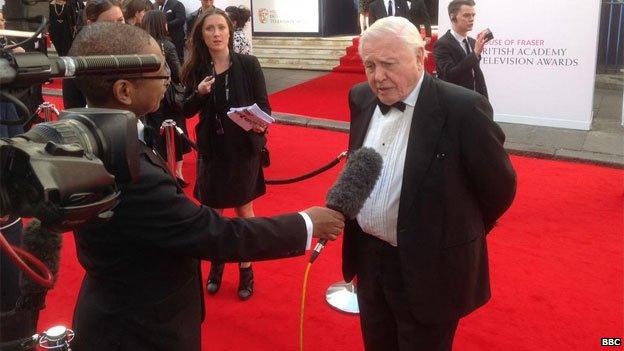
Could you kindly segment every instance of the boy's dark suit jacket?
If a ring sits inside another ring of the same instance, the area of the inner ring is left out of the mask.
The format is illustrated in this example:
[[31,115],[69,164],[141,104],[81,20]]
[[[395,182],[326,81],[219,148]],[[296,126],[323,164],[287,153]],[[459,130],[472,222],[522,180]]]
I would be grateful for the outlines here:
[[[484,76],[479,64],[480,58],[477,57],[473,50],[475,45],[475,39],[468,37],[468,41],[471,47],[471,53],[467,55],[456,39],[452,35],[449,29],[445,34],[436,41],[434,45],[434,50],[437,74],[440,79],[462,86],[468,89],[473,90],[481,94],[487,98],[488,94]],[[473,77],[473,70],[474,72],[474,80]]]
[[[388,16],[387,9],[383,0],[375,0],[369,4],[369,24],[371,25],[377,20]],[[395,9],[396,13],[393,16],[399,16],[403,17],[408,18],[408,11],[409,9],[406,0],[392,0],[396,2]]]
[[[469,313],[486,302],[490,296],[486,235],[509,206],[514,198],[516,185],[515,173],[503,145],[505,136],[497,124],[493,122],[491,106],[483,96],[437,79],[425,74],[411,123],[403,176],[397,227],[398,249],[409,302],[415,317],[422,323],[434,323],[452,321]],[[352,87],[349,97],[351,116],[349,150],[361,148],[376,105],[376,96],[366,82]],[[346,281],[351,281],[360,268],[356,253],[363,234],[356,220],[346,222],[343,246],[343,274]]]
[[114,211],[114,216],[103,224],[90,226],[74,233],[79,261],[86,270],[75,311],[73,327],[77,335],[71,348],[76,351],[111,350],[200,350],[200,324],[203,318],[203,297],[199,259],[240,262],[303,255],[307,238],[305,222],[299,214],[292,214],[269,218],[257,218],[246,220],[223,218],[209,208],[197,205],[187,198],[168,171],[162,159],[154,154],[152,150],[143,145],[140,160],[140,181],[121,186],[121,201]]

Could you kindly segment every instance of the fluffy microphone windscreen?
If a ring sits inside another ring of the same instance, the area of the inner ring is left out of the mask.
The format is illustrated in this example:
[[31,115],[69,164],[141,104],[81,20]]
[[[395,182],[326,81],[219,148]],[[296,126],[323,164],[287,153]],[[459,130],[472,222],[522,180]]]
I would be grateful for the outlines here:
[[339,177],[327,194],[326,201],[327,207],[340,212],[346,217],[350,219],[354,219],[361,209],[364,203],[371,193],[380,175],[383,163],[381,155],[371,148],[363,147],[350,154],[346,165]]

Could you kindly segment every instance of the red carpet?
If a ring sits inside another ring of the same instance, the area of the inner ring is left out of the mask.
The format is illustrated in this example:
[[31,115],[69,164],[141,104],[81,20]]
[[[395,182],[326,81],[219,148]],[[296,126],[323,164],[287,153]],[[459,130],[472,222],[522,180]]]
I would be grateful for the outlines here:
[[[512,208],[489,236],[493,298],[488,305],[462,320],[455,342],[456,349],[465,351],[500,350],[600,350],[600,337],[622,336],[624,298],[622,260],[624,171],[583,164],[514,157],[513,161],[519,176],[518,195]],[[237,272],[234,265],[227,265],[223,288],[215,297],[208,296],[206,320],[203,326],[203,350],[297,350],[299,305],[305,257],[284,260],[255,263],[257,291],[249,302],[239,302],[236,296]],[[306,350],[362,350],[358,318],[333,311],[324,301],[325,288],[340,278],[340,243],[331,243],[315,265],[310,275],[306,313]],[[347,134],[277,125],[272,127],[269,144],[273,164],[267,171],[267,178],[280,178],[298,175],[323,164],[345,149]],[[72,234],[65,234],[59,283],[48,295],[47,307],[42,313],[39,325],[41,330],[59,323],[69,325],[83,271],[77,262]],[[334,169],[313,179],[293,185],[269,187],[269,192],[255,203],[256,213],[261,216],[296,210],[323,203],[325,193],[339,171]],[[192,179],[194,154],[185,159],[187,179]]]
[[356,73],[330,73],[325,75],[284,90],[270,95],[269,99],[274,112],[290,113],[318,118],[330,119],[334,120],[345,121],[349,120],[348,96],[349,88],[355,84],[360,82],[367,81],[365,75]]
[[[464,351],[601,350],[600,337],[621,337],[624,329],[623,225],[624,171],[583,164],[518,157],[512,157],[519,179],[517,199],[489,237],[493,298],[486,306],[462,320],[456,338],[455,349]],[[250,301],[240,303],[236,295],[238,277],[235,265],[227,265],[221,291],[215,296],[206,296],[207,312],[203,330],[203,350],[297,350],[299,303],[306,258],[299,258],[255,263],[256,293]],[[325,288],[340,278],[340,243],[331,243],[314,265],[309,278],[306,312],[306,350],[362,350],[358,318],[333,311],[324,301]],[[269,140],[273,166],[266,170],[267,178],[284,178],[304,173],[329,161],[346,148],[347,134],[277,125],[271,128]],[[38,329],[43,330],[56,324],[70,325],[72,313],[83,272],[77,261],[72,234],[65,234],[59,281],[48,295],[46,308],[42,313]],[[339,169],[333,170],[307,181],[291,185],[269,187],[267,194],[254,203],[257,215],[269,215],[287,211],[295,211],[323,203],[326,192],[336,177]],[[186,180],[194,179],[194,153],[185,158]],[[60,108],[60,98],[48,98]],[[344,74],[332,74],[328,77],[351,76]],[[304,102],[313,94],[297,100]],[[204,263],[204,276],[208,270]]]
[[43,88],[54,89],[62,90],[62,80],[60,79],[54,79],[49,83],[47,83],[43,85]]
[[[333,72],[352,73],[358,73],[363,74],[365,73],[362,60],[358,52],[359,42],[360,37],[354,37],[352,41],[352,45],[346,48],[346,54],[340,58],[339,65],[332,70]],[[426,51],[431,53],[425,60],[425,70],[430,73],[434,72],[436,68],[435,63],[435,59],[433,55],[433,46],[438,37],[437,33],[433,32],[431,40],[425,47]],[[426,33],[422,32],[423,38]]]

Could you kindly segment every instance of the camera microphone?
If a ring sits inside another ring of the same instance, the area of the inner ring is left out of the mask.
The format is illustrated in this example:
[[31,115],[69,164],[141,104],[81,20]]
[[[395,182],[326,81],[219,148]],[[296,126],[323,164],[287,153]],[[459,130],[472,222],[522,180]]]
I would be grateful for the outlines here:
[[151,72],[159,70],[161,66],[160,60],[157,56],[153,55],[112,55],[82,56],[72,57],[66,56],[53,60],[57,70],[54,75],[57,77],[76,77],[90,75],[101,75],[105,74],[110,75],[111,73],[115,75]]
[[111,76],[121,76],[131,74],[137,74],[158,71],[161,67],[161,60],[155,54],[143,55],[105,55],[50,58],[40,52],[30,52],[15,54],[3,52],[0,55],[0,84],[4,89],[13,88],[28,88],[33,85],[46,82],[53,78],[68,78],[92,75]]

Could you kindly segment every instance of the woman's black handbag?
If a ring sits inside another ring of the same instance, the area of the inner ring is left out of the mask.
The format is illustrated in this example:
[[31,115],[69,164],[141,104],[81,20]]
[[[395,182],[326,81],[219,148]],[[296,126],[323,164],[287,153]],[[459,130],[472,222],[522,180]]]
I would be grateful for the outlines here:
[[181,84],[178,84],[171,82],[167,88],[164,99],[166,104],[170,107],[170,109],[177,113],[181,113],[183,104],[185,89]]
[[269,150],[265,147],[263,147],[260,152],[260,160],[262,167],[269,167],[271,163],[270,158]]

